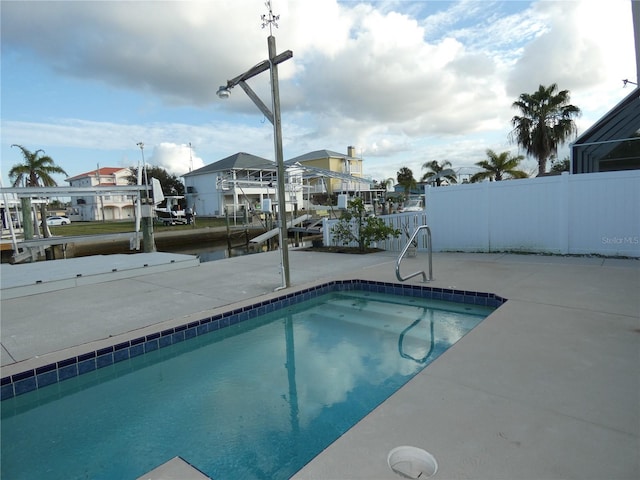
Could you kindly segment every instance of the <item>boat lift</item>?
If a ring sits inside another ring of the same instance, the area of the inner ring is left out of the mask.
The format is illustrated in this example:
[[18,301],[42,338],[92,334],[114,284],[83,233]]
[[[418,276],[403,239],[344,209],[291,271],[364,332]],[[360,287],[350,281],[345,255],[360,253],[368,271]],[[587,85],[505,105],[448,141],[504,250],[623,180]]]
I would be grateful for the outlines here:
[[[263,234],[258,236],[251,239],[249,243],[253,245],[258,245],[278,235],[280,230],[279,226],[268,231]],[[287,222],[287,230],[306,221],[311,219],[312,215],[306,214],[291,220]]]
[[8,193],[17,198],[40,199],[52,197],[66,197],[96,195],[105,195],[124,194],[133,195],[136,207],[136,227],[133,232],[103,235],[92,235],[69,237],[43,237],[19,240],[11,222],[9,226],[11,234],[14,253],[12,259],[13,263],[19,263],[27,261],[35,261],[45,249],[59,245],[65,250],[66,245],[70,243],[81,243],[91,242],[97,239],[117,240],[129,237],[131,250],[139,250],[141,241],[144,235],[140,227],[140,219],[142,215],[141,207],[141,198],[143,194],[148,198],[148,191],[153,187],[144,185],[117,185],[119,186],[69,187],[0,187],[4,199]]

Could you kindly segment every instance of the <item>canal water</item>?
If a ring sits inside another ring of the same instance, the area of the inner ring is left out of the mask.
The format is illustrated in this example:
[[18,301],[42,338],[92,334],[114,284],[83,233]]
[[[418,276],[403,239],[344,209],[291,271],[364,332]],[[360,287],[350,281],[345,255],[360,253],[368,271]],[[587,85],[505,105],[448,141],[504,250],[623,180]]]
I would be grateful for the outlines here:
[[[261,250],[256,251],[250,250],[244,246],[233,247],[230,251],[226,241],[201,244],[192,244],[187,246],[171,247],[162,251],[179,254],[194,255],[198,256],[202,263],[251,254],[259,254]],[[311,246],[311,241],[300,241],[298,246]]]

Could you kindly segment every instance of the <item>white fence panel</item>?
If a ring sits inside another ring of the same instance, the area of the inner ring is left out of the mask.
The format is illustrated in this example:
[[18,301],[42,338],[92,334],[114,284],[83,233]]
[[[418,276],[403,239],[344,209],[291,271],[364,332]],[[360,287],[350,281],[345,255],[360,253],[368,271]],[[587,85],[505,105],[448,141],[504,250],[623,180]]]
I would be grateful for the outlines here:
[[559,176],[508,181],[425,188],[426,208],[433,239],[434,251],[475,251],[482,252],[515,251],[547,253],[594,254],[640,257],[640,170]]
[[[570,210],[568,231],[570,253],[583,254],[596,253],[609,256],[640,256],[640,171],[629,171],[625,172],[606,172],[571,176],[569,195]],[[573,181],[575,177],[585,177],[579,182]]]
[[545,250],[551,253],[561,253],[561,245],[558,241],[558,233],[561,226],[557,192],[557,177],[547,177],[513,181],[508,181],[491,183],[487,182],[482,184],[488,189],[489,203],[488,227],[489,235],[489,250],[498,249],[507,249],[515,251],[536,251]]
[[479,251],[489,244],[489,224],[486,216],[489,209],[488,191],[483,184],[468,184],[464,188],[454,187],[427,188],[426,205],[428,223],[431,229],[433,249],[437,251],[438,249],[468,251]]

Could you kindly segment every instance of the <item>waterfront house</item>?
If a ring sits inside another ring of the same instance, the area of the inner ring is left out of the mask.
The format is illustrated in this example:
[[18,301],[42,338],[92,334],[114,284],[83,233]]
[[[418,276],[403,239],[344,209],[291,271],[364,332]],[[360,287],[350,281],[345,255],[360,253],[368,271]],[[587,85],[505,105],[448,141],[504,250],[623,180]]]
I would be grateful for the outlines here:
[[309,179],[309,184],[317,192],[325,192],[330,195],[337,193],[354,193],[363,190],[369,190],[368,186],[364,183],[357,180],[363,178],[363,163],[362,158],[356,157],[355,148],[352,146],[348,146],[346,155],[338,152],[327,150],[318,150],[290,159],[284,163],[288,165],[299,164],[307,168],[308,173],[312,174],[315,169],[317,173],[322,170],[333,173],[330,177],[319,175]]
[[[247,209],[277,211],[277,168],[274,161],[243,152],[239,152],[214,163],[183,175],[185,185],[187,204],[196,211],[198,215],[213,216],[221,216],[225,214],[240,215]],[[355,157],[355,149],[349,146],[347,155],[327,150],[319,150],[284,161],[285,175],[286,211],[295,211],[310,210],[314,208],[314,195],[323,194],[327,196],[336,195],[344,197],[362,195],[368,203],[380,192],[371,190],[369,181],[362,176],[362,159]]]
[[[183,175],[185,186],[185,195],[188,207],[192,208],[199,215],[210,216],[235,215],[242,215],[246,210],[277,209],[277,167],[273,161],[244,152],[240,152]],[[286,177],[287,211],[292,211],[296,205],[302,206],[302,177],[300,168],[295,166],[287,166]]]
[[[71,207],[67,213],[72,221],[91,221],[135,219],[133,195],[120,193],[101,195],[93,194],[72,197]],[[65,179],[71,187],[105,187],[129,185],[128,178],[132,173],[129,168],[115,167],[103,167]]]

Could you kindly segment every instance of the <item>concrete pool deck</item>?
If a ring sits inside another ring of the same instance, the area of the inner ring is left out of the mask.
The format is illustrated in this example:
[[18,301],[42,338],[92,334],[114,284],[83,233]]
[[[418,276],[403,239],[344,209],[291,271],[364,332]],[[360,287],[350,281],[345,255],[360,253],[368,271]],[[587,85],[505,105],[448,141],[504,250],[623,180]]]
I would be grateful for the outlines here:
[[[387,452],[400,445],[416,446],[433,454],[440,466],[433,479],[637,479],[640,471],[640,269],[639,260],[532,255],[436,253],[433,260],[434,281],[429,286],[496,293],[509,301],[293,476],[294,479],[400,479],[387,465]],[[288,291],[272,292],[280,283],[280,253],[270,252],[180,268],[116,278],[105,272],[104,281],[1,299],[2,376],[77,354],[92,345],[184,323],[205,313],[255,302],[258,298],[281,295]],[[290,250],[290,255],[292,290],[331,280],[349,278],[395,282],[395,254],[349,255]],[[426,268],[425,254],[403,261],[403,274]],[[1,266],[3,290],[9,271]],[[406,282],[420,284],[420,276]]]

